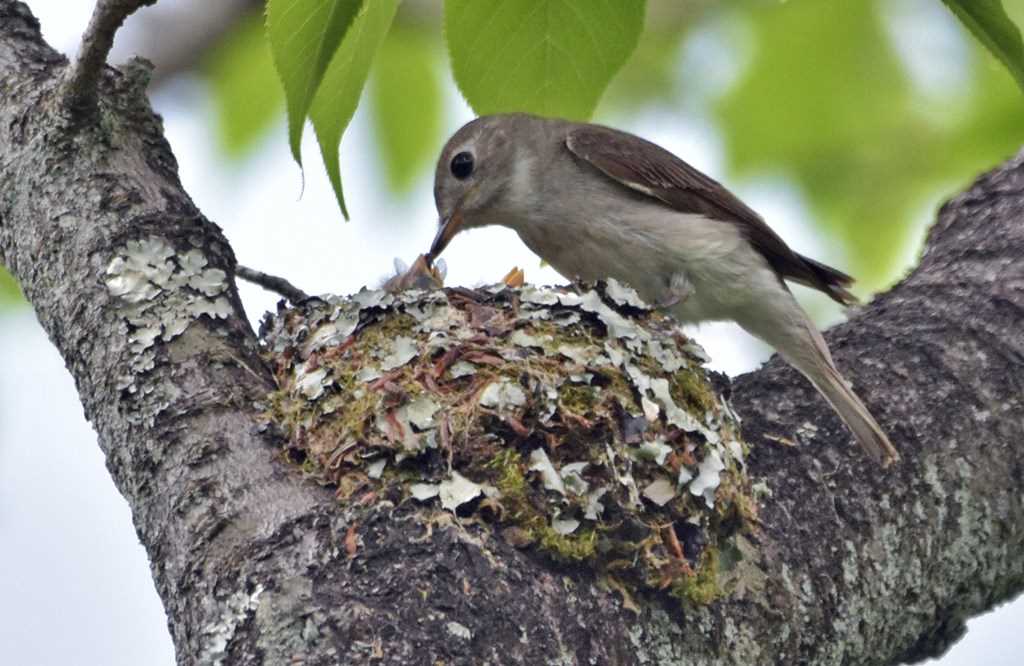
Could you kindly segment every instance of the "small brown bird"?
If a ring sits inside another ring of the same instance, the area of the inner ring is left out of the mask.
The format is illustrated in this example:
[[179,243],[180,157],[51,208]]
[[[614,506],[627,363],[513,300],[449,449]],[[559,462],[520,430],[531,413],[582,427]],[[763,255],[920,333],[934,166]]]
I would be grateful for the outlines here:
[[567,279],[594,280],[611,277],[633,286],[647,302],[668,310],[682,323],[730,319],[777,350],[784,359],[804,374],[839,414],[869,457],[885,465],[900,459],[896,449],[836,367],[826,343],[788,289],[785,280],[816,288],[844,306],[856,301],[848,290],[852,277],[793,251],[760,217],[723,186],[656,144],[612,128],[522,114],[479,117],[458,130],[442,151],[435,175],[435,201],[442,220],[427,260],[437,257],[460,230],[494,224],[514,229],[527,246]]

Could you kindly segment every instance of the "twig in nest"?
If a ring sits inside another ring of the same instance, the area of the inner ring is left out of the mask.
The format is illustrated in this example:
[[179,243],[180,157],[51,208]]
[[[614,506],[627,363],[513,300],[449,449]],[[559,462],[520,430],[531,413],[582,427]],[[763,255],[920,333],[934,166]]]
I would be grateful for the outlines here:
[[235,269],[235,276],[282,296],[292,303],[296,304],[308,299],[309,295],[283,278],[267,274],[238,264]]
[[64,87],[63,93],[65,106],[76,112],[87,112],[95,108],[97,101],[97,90],[99,79],[113,43],[115,34],[128,16],[143,6],[154,4],[157,0],[98,0],[82,41],[81,49]]

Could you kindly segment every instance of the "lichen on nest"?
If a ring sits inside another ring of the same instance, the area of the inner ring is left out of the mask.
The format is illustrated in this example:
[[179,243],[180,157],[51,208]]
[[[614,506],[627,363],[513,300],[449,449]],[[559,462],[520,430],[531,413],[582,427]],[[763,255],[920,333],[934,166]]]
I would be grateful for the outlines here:
[[365,289],[352,297],[315,299],[265,318],[260,333],[280,388],[270,398],[269,417],[289,435],[284,457],[322,484],[333,487],[340,502],[388,500],[482,519],[508,542],[558,561],[580,562],[611,578],[616,589],[664,589],[689,602],[706,603],[724,593],[719,551],[738,552],[730,540],[755,521],[755,507],[736,416],[706,381],[703,351],[683,335],[672,320],[649,310],[631,290],[611,280],[608,284],[565,288],[507,287],[390,293]]

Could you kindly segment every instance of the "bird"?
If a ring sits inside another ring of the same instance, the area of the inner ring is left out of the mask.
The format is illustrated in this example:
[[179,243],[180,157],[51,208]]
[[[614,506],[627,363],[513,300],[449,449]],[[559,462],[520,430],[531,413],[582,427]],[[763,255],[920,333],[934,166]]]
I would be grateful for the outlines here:
[[790,292],[787,281],[819,290],[844,307],[855,303],[851,276],[792,250],[763,218],[715,180],[653,142],[611,127],[523,113],[482,115],[457,130],[442,149],[435,172],[434,194],[440,224],[426,259],[436,259],[458,232],[495,224],[515,230],[526,246],[564,277],[579,282],[613,278],[632,287],[648,303],[671,314],[678,322],[732,321],[776,350],[783,359],[806,377],[845,423],[867,456],[885,467],[901,459],[895,446],[837,368],[825,340]]

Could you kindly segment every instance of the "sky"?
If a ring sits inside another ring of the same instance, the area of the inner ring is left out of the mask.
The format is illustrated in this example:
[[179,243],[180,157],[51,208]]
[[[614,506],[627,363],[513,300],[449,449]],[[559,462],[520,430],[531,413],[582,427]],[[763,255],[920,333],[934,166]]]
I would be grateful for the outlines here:
[[[72,379],[28,309],[0,314],[0,466],[0,663],[35,665],[161,665],[175,663],[165,618],[150,575],[146,556],[135,535],[128,507],[109,477],[92,428],[85,422]],[[179,163],[183,185],[206,215],[223,228],[241,263],[286,277],[309,293],[352,293],[364,285],[377,286],[391,275],[395,256],[409,263],[428,246],[437,225],[429,180],[423,179],[409,196],[397,200],[384,187],[366,114],[358,111],[343,147],[343,176],[352,222],[342,223],[325,175],[312,158],[304,182],[289,156],[283,123],[270,134],[244,164],[226,164],[218,153],[205,88],[187,79],[163,87],[153,99]],[[446,252],[449,285],[494,283],[514,265],[523,266],[531,283],[562,282],[551,269],[543,268],[511,231],[485,228],[458,238]],[[944,666],[1017,664],[1024,649],[1024,604],[1020,601],[970,622],[968,636],[939,662]],[[733,188],[799,251],[830,260],[799,196],[783,181],[768,180]],[[706,122],[651,111],[631,119],[628,129],[664,145],[715,176],[724,171],[719,141]],[[767,349],[730,325],[718,324],[699,328],[694,334],[713,358],[712,367],[734,374],[753,368],[767,356]],[[91,10],[93,0],[29,0],[50,44],[70,54]],[[243,283],[241,293],[250,319],[256,321],[278,298]],[[449,131],[473,117],[452,87],[449,93]],[[302,152],[311,157],[319,154],[307,130]],[[838,320],[841,314],[824,309],[822,324]]]

